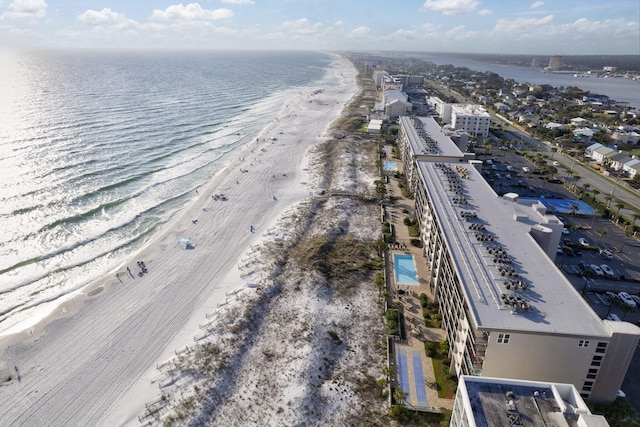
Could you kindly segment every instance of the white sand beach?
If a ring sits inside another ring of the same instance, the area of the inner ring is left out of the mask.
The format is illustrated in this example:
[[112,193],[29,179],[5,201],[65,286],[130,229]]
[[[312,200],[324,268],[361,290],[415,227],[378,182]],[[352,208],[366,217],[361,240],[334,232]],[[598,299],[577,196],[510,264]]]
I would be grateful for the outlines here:
[[[113,425],[138,424],[137,416],[144,411],[144,404],[156,398],[158,393],[158,365],[174,355],[176,350],[193,343],[201,325],[235,290],[250,288],[260,280],[261,272],[241,267],[246,254],[262,241],[282,214],[314,192],[307,154],[308,149],[328,136],[326,132],[357,90],[356,71],[348,60],[336,57],[331,71],[340,82],[337,86],[309,88],[293,97],[283,108],[277,119],[261,133],[257,140],[248,145],[224,173],[217,175],[207,187],[199,189],[197,199],[148,246],[119,270],[91,285],[40,323],[18,334],[0,340],[0,349],[4,352],[0,366],[3,376],[12,375],[13,379],[0,386],[0,425]],[[179,241],[190,238],[190,249]]]

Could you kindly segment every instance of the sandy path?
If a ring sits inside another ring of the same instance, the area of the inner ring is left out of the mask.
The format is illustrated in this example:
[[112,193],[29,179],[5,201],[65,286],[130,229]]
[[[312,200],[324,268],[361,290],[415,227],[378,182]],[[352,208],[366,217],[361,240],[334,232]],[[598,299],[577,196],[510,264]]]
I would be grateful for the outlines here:
[[[123,423],[142,412],[144,402],[150,395],[150,381],[156,364],[197,333],[197,324],[204,321],[204,313],[214,309],[218,301],[224,301],[225,293],[244,285],[235,271],[239,259],[249,246],[261,240],[261,235],[284,210],[309,194],[303,162],[306,150],[318,141],[330,122],[337,117],[356,89],[355,72],[348,61],[340,59],[333,73],[343,79],[341,84],[318,93],[309,90],[287,104],[278,120],[262,134],[261,141],[253,143],[243,151],[244,161],[229,166],[227,173],[216,178],[207,189],[200,190],[201,197],[158,239],[128,264],[135,276],[127,277],[126,266],[120,271],[121,284],[113,275],[92,286],[91,298],[82,297],[76,314],[51,321],[42,333],[35,331],[33,340],[10,347],[5,351],[3,372],[19,367],[19,378],[0,385],[0,425],[110,425]],[[184,250],[176,243],[184,236],[192,237],[196,249]],[[144,260],[149,272],[142,277],[138,277],[136,260]],[[216,201],[210,196],[215,193],[224,193],[229,201]],[[248,232],[251,224],[257,229],[255,233]],[[73,304],[68,304],[66,310],[74,310]]]

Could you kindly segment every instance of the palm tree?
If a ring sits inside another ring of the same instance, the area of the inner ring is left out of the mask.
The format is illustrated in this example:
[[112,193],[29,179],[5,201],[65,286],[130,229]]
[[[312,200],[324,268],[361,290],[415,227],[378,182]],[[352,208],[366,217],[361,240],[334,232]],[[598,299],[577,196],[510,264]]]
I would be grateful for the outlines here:
[[625,246],[629,237],[632,235],[632,231],[627,227],[626,229],[625,227],[625,238],[622,246],[620,250],[620,253],[622,253]]
[[635,235],[636,224],[635,226],[636,220],[640,219],[640,214],[636,213],[634,213],[633,216],[633,231]]
[[603,236],[607,234],[607,230],[603,228],[603,229],[596,230],[599,235],[600,236],[597,242],[597,244],[599,244]]
[[610,195],[606,195],[608,196],[605,196],[605,200],[607,200],[607,203],[606,208],[608,209],[610,207],[611,201],[613,198],[614,197]]
[[618,202],[617,204],[616,202],[617,212],[617,216],[619,216],[621,208],[625,207],[625,204],[623,203]]
[[570,215],[573,217],[575,214],[575,213],[579,208],[580,207],[576,204],[571,204],[569,207],[570,211]]

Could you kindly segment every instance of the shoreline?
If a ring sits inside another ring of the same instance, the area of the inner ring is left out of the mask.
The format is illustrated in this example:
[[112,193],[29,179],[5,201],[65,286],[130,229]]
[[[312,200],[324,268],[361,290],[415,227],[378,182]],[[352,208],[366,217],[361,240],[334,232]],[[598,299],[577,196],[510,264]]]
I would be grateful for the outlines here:
[[[5,354],[5,364],[15,363],[6,359],[19,356],[22,360],[14,360],[26,372],[29,363],[41,354],[63,362],[65,357],[86,347],[81,345],[74,349],[63,348],[60,355],[50,355],[63,345],[60,340],[75,334],[65,328],[73,327],[96,330],[97,339],[84,338],[98,346],[82,357],[86,365],[66,363],[68,374],[48,371],[50,388],[59,391],[69,387],[69,377],[76,371],[104,358],[110,347],[100,340],[115,335],[113,345],[124,340],[144,351],[146,359],[134,369],[123,366],[119,378],[129,378],[126,385],[108,402],[95,402],[95,410],[73,420],[105,422],[105,414],[128,416],[130,412],[122,407],[133,405],[125,397],[132,393],[138,403],[144,402],[144,394],[138,391],[150,388],[156,362],[171,354],[186,341],[193,342],[193,333],[208,311],[230,291],[250,284],[240,274],[237,263],[251,247],[264,240],[264,235],[285,211],[309,196],[308,150],[326,137],[325,133],[357,92],[356,71],[347,59],[336,56],[328,68],[340,81],[337,85],[305,87],[286,102],[275,120],[262,130],[259,137],[241,149],[239,157],[233,160],[198,191],[199,195],[171,220],[159,234],[125,264],[105,277],[86,286],[37,325],[26,331],[0,339],[0,348]],[[150,322],[160,328],[160,319],[168,324],[161,342],[154,342],[154,352],[143,350],[145,333],[155,334],[140,324],[142,330],[130,325],[145,316],[158,318],[158,322]],[[127,265],[131,267],[136,260],[144,260],[149,274],[125,278]],[[192,237],[196,249],[188,250],[177,247],[180,237]],[[11,421],[17,415],[31,417],[26,407],[11,409],[12,414],[4,414]],[[214,192],[227,194],[229,201],[217,201],[212,198]],[[110,315],[109,309],[118,308],[124,312]],[[64,402],[50,403],[56,408],[63,408]],[[116,326],[109,327],[103,323],[114,320]],[[118,273],[123,280],[122,284],[113,276]],[[165,317],[176,317],[176,322],[167,321]],[[255,233],[248,232],[251,225],[255,227]],[[33,356],[31,347],[38,348]],[[99,376],[91,382],[100,382]],[[126,363],[126,357],[118,362]]]

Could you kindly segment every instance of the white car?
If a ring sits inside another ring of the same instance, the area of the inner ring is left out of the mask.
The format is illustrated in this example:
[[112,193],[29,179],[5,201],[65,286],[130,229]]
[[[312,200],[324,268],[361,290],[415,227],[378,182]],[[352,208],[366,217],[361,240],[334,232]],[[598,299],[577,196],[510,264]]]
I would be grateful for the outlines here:
[[620,292],[619,294],[618,292],[618,297],[621,303],[635,308],[636,307],[636,303],[630,296],[627,292]]
[[603,278],[604,274],[602,270],[598,265],[593,264],[591,265],[590,266],[591,270],[593,270],[596,275]]
[[555,161],[553,162],[553,166],[557,167],[560,166],[559,162]]
[[584,238],[582,237],[578,239],[578,241],[581,245],[586,247],[590,246],[590,243]]
[[568,235],[570,234],[570,230],[569,229],[565,227],[564,229],[563,227],[562,234],[564,235]]
[[613,254],[608,250],[601,250],[600,253],[601,256],[606,259],[613,259]]
[[609,277],[613,277],[614,276],[614,272],[613,271],[608,265],[604,264],[603,264],[600,266],[605,275]]

